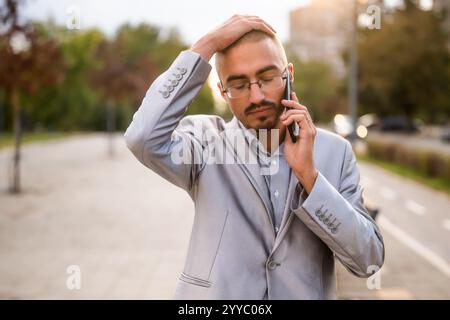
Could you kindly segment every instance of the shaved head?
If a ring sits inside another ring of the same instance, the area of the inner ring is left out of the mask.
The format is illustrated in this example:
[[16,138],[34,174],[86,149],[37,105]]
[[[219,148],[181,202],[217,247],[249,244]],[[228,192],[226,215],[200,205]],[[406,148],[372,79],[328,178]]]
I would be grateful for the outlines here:
[[279,52],[279,56],[282,61],[282,65],[287,65],[287,59],[285,51],[283,46],[280,40],[275,36],[273,37],[262,31],[258,30],[252,30],[244,35],[229,46],[223,50],[215,54],[215,67],[220,79],[222,80],[222,68],[228,52],[234,50],[232,49],[247,43],[255,43],[263,41],[269,41],[273,43]]

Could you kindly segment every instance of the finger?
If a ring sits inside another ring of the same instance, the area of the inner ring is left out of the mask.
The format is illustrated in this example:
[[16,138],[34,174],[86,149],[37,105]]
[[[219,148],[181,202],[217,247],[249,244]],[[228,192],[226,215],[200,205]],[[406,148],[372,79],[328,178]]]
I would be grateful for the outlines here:
[[312,132],[314,133],[315,131],[315,127],[311,121],[308,113],[307,112],[307,111],[295,109],[290,109],[292,110],[288,110],[285,112],[280,116],[280,120],[285,120],[289,117],[293,115],[299,114],[303,115],[306,119],[306,123],[311,131]]
[[[310,124],[313,128],[314,126],[311,115],[309,112],[309,111],[306,106],[304,106],[299,103],[300,106],[304,107],[307,111],[307,115],[310,122]],[[299,100],[295,92],[292,92],[292,94],[294,101],[300,102],[299,101]]]
[[308,109],[304,106],[300,104],[295,104],[293,109],[286,110],[281,116],[290,114],[300,112],[305,114],[308,118],[308,119],[311,123],[311,125],[313,124],[311,116],[309,113]]
[[275,31],[269,27],[269,26],[262,22],[258,21],[249,21],[250,25],[253,30],[259,30],[264,32],[272,36],[276,35],[275,34]]
[[280,117],[280,118],[282,121],[287,119],[289,117],[293,115],[300,114],[304,116],[308,122],[308,125],[310,125],[309,120],[310,122],[309,117],[307,111],[303,110],[295,109],[289,109],[291,110],[286,110]]
[[281,101],[284,106],[296,109],[308,110],[306,106],[301,105],[298,101],[292,100],[288,100],[284,99]]
[[298,104],[299,102],[298,98],[295,92],[292,92],[291,94],[291,98],[292,100],[297,102]]
[[299,102],[299,100],[295,92],[292,92],[292,96],[294,101],[298,102],[300,106],[305,108],[307,110],[307,114],[309,119],[310,120],[312,125],[313,125],[313,123],[311,115],[309,112],[309,111],[306,106],[301,105]]
[[281,120],[283,124],[287,126],[288,125],[293,124],[294,122],[299,124],[300,127],[305,127],[305,126],[309,127],[307,117],[303,114],[292,114],[288,116]]
[[[299,131],[304,131],[306,135],[307,134],[315,135],[315,128],[312,127],[307,117],[304,113],[293,113],[295,114],[291,114],[285,118],[282,122],[285,126],[287,126],[295,122],[296,123],[298,124],[301,130]],[[294,110],[289,110],[292,111]]]
[[257,16],[251,16],[250,20],[251,19],[256,21],[259,22],[260,22],[266,25],[275,33],[276,33],[276,31],[274,27],[266,21]]
[[[295,110],[302,110],[306,111],[310,122],[311,122],[311,125],[314,126],[311,115],[310,114],[308,108],[300,104],[296,101],[292,100],[285,100],[283,99],[281,103],[287,107],[293,108]],[[297,98],[296,95],[295,98]]]

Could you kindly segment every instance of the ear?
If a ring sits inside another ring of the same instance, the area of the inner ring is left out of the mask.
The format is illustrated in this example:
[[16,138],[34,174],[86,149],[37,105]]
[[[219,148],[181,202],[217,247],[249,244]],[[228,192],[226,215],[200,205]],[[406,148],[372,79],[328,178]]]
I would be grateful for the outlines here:
[[294,81],[294,67],[292,63],[288,63],[288,67],[287,65],[288,72],[290,72],[291,76],[291,81]]
[[222,85],[220,82],[217,82],[217,86],[221,94],[222,98],[226,101],[228,101],[227,98],[228,98],[226,94],[224,93]]

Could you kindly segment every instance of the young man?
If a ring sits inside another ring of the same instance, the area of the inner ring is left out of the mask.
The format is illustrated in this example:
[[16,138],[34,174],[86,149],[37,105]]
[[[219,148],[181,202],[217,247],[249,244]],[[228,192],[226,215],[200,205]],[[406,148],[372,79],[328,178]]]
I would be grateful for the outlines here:
[[[299,103],[294,93],[291,101],[283,100],[287,75],[294,76],[294,66],[287,62],[286,55],[272,27],[257,16],[234,16],[223,24],[203,37],[188,50],[181,53],[166,72],[159,76],[151,86],[125,134],[127,145],[140,162],[166,179],[187,191],[195,203],[195,217],[186,262],[175,293],[176,299],[336,299],[335,256],[356,276],[367,277],[383,265],[384,257],[384,244],[379,230],[364,208],[357,164],[350,144],[343,138],[314,126],[307,108]],[[207,79],[211,68],[208,62],[215,52],[221,92],[235,116],[228,124],[221,117],[200,115],[184,117],[184,113]],[[285,127],[296,122],[300,129],[295,144]],[[292,108],[284,113],[285,107]]]

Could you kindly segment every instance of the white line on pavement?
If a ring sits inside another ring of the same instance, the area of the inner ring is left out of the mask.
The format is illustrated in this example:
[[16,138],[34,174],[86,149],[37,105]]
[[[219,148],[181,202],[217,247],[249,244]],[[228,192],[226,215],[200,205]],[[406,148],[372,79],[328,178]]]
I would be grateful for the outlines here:
[[382,187],[380,191],[380,195],[389,200],[393,200],[395,199],[397,195],[395,191],[391,189],[386,187]]
[[447,219],[443,221],[443,227],[448,230],[450,231],[450,219]]
[[426,208],[423,206],[414,201],[410,200],[407,200],[405,203],[406,208],[413,212],[414,213],[421,216],[425,215],[426,211]]
[[443,259],[438,255],[426,247],[404,231],[398,227],[384,216],[380,216],[377,220],[379,226],[388,232],[397,239],[412,250],[434,266],[439,270],[445,275],[450,278],[450,265]]

